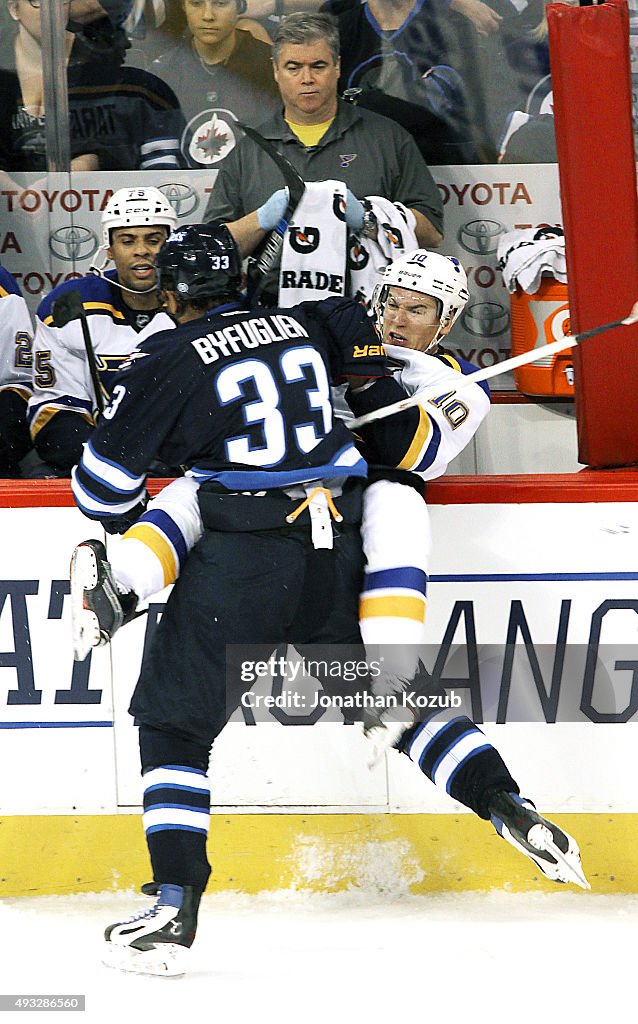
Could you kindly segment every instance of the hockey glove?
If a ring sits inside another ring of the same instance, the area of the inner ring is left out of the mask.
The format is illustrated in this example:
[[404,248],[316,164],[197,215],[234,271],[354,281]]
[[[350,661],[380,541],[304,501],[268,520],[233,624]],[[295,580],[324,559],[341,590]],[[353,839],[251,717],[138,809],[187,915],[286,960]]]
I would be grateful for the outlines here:
[[260,227],[265,231],[274,230],[284,217],[289,201],[289,189],[285,187],[273,193],[263,205],[257,209],[257,216]]

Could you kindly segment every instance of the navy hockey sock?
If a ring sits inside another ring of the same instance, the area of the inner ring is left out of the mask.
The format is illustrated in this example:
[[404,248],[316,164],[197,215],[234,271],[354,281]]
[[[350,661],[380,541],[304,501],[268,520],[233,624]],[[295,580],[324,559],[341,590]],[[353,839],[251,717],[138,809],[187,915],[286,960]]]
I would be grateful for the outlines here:
[[439,712],[406,733],[401,742],[399,749],[409,757],[436,786],[443,789],[454,799],[468,807],[483,819],[490,819],[488,804],[494,794],[502,791],[518,793],[519,788],[497,750],[489,742],[483,732],[465,716],[459,716],[450,720],[440,719]]
[[210,813],[210,789],[206,773],[200,769],[180,765],[170,764],[152,768],[144,774],[144,809],[143,820],[155,881],[193,887],[204,891],[210,874],[210,866],[205,852]]

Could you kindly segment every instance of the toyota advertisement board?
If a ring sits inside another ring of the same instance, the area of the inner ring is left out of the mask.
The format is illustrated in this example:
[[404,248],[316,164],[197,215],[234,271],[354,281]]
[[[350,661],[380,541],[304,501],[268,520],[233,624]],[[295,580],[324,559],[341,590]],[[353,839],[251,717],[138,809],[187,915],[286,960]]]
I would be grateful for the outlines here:
[[[562,222],[556,165],[513,165],[500,166],[464,166],[433,169],[445,209],[445,238],[440,251],[459,257],[468,274],[470,300],[454,332],[449,349],[484,368],[510,356],[510,322],[509,297],[497,265],[497,247],[501,235],[516,228],[554,226]],[[86,274],[93,264],[102,264],[100,214],[114,190],[136,184],[128,171],[108,174],[54,175],[17,174],[0,188],[2,227],[0,234],[0,260],[16,277],[33,313],[43,297],[62,281]],[[179,170],[170,178],[166,172],[145,172],[142,182],[159,186],[175,208],[180,223],[202,222],[216,172]],[[494,379],[494,388],[513,389],[510,374]]]

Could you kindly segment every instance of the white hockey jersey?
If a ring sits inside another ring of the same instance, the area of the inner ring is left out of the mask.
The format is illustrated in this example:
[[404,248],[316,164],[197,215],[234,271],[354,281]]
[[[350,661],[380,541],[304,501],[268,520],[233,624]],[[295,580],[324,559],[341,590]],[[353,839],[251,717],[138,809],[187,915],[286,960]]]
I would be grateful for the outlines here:
[[11,390],[18,393],[26,403],[32,392],[33,341],[33,325],[27,305],[13,276],[4,268],[0,266],[0,391]]
[[[400,364],[394,375],[404,391],[411,396],[419,392],[424,394],[424,402],[418,405],[419,422],[409,447],[397,467],[418,473],[423,480],[431,480],[443,475],[451,461],[468,445],[490,408],[489,387],[484,383],[472,385],[456,395],[460,374],[467,375],[479,369],[468,362],[443,353],[434,355],[390,345],[384,345],[389,360]],[[440,394],[432,398],[432,388],[440,390]]]
[[105,402],[109,402],[112,380],[124,359],[152,334],[175,327],[175,322],[164,312],[133,311],[124,303],[120,289],[111,283],[116,271],[109,271],[104,278],[91,275],[59,285],[42,301],[37,311],[34,351],[34,388],[28,411],[31,434],[36,443],[40,432],[61,412],[74,412],[93,425],[97,406],[94,387],[91,378],[80,320],[72,320],[63,327],[54,327],[52,306],[63,293],[75,289],[79,290],[87,318]]
[[384,345],[393,376],[375,383],[367,389],[348,393],[348,401],[355,415],[359,416],[418,393],[423,393],[423,401],[409,409],[367,425],[360,430],[365,455],[369,462],[413,472],[424,481],[434,479],[444,474],[449,464],[471,440],[490,408],[489,388],[485,382],[472,385],[456,394],[461,378],[477,370],[471,363],[442,352],[432,355],[397,346]]

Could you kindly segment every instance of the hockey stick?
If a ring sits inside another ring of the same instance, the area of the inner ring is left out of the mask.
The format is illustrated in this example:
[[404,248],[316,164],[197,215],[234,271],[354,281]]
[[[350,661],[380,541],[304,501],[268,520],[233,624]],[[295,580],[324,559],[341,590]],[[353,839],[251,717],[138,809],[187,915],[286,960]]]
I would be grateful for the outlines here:
[[[472,385],[499,375],[510,370],[545,359],[549,355],[562,351],[595,336],[624,325],[628,326],[638,322],[638,302],[636,302],[628,316],[601,326],[584,331],[514,357],[507,359],[496,364],[463,377],[462,381],[452,394],[460,393]],[[348,423],[349,429],[357,429],[370,423],[390,416],[437,397],[441,394],[440,386],[435,389],[425,389],[401,400],[358,417]]]
[[93,385],[97,407],[100,414],[104,411],[104,400],[100,382],[95,353],[80,292],[76,288],[63,293],[52,305],[52,315],[54,326],[61,328],[75,320],[80,320],[83,337],[91,379]]
[[278,152],[274,145],[253,128],[238,121],[245,134],[269,156],[282,172],[289,194],[288,204],[281,220],[262,243],[259,254],[252,262],[251,271],[258,274],[257,284],[250,295],[251,303],[256,303],[266,281],[267,274],[275,264],[283,245],[284,236],[293,215],[303,196],[306,187],[304,181],[290,161]]

